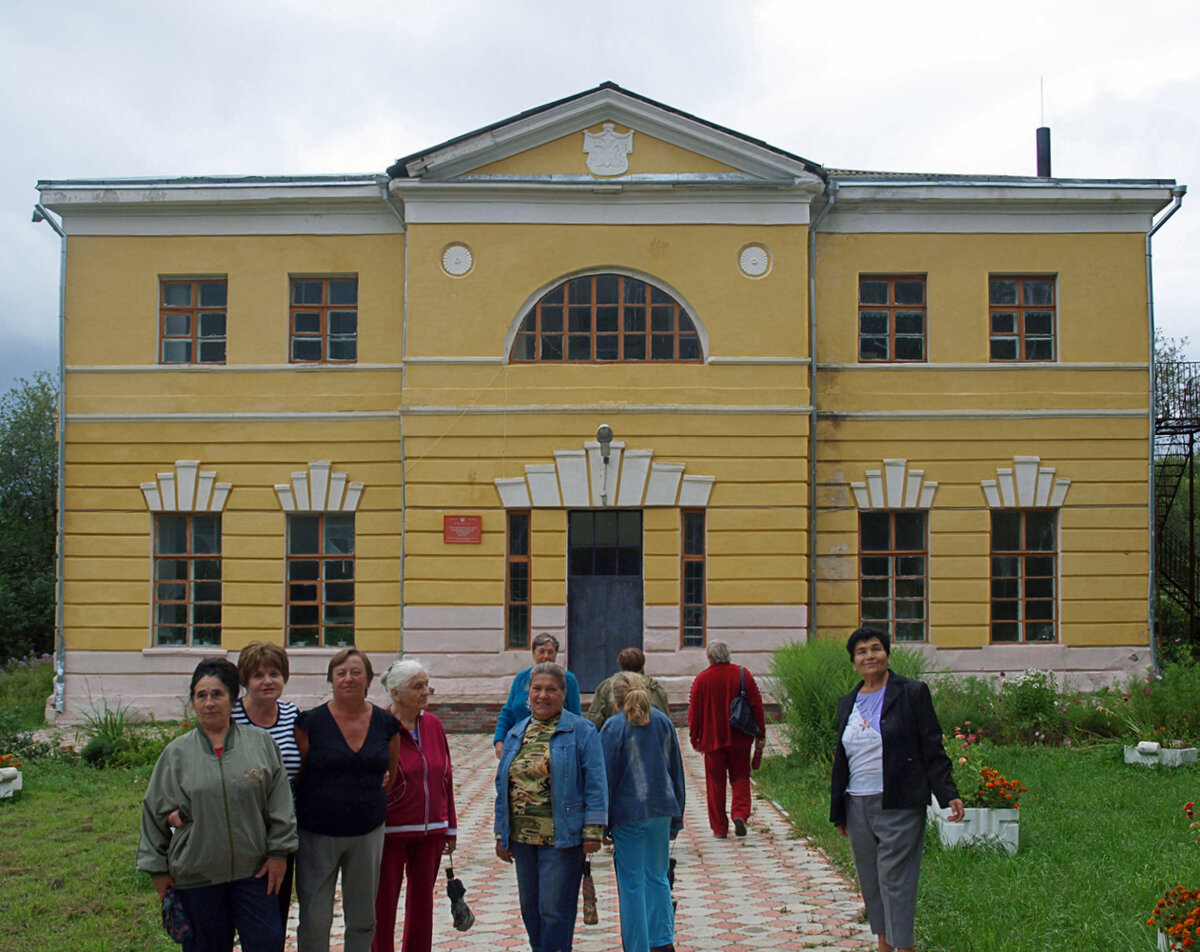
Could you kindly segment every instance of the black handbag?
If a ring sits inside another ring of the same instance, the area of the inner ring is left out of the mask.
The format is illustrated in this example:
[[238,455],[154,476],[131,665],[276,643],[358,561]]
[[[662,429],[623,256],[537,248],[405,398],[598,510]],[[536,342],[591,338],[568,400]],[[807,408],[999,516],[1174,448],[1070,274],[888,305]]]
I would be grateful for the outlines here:
[[735,730],[753,737],[758,735],[760,731],[745,691],[745,669],[741,666],[739,681],[739,694],[730,700],[730,724]]

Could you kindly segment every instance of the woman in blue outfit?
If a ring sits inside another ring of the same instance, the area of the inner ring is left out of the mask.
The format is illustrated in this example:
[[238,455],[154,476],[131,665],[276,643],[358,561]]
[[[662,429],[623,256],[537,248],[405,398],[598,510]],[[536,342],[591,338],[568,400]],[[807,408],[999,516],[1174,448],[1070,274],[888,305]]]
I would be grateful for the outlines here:
[[571,952],[584,856],[599,849],[608,813],[608,798],[602,750],[596,728],[585,718],[563,709],[568,676],[556,663],[541,663],[533,666],[529,682],[529,715],[506,732],[496,776],[495,830],[497,856],[505,862],[515,863],[521,912],[533,952]]
[[609,788],[609,824],[614,844],[614,862],[618,886],[622,943],[625,952],[673,952],[674,918],[668,874],[670,842],[682,828],[685,797],[683,766],[676,728],[668,717],[653,707],[645,680],[635,673],[621,672],[612,679],[612,699],[619,713],[605,722],[600,734]]
[[[533,667],[521,671],[516,675],[507,700],[498,717],[493,739],[497,758],[501,757],[505,736],[512,727],[530,714],[529,699],[530,678]],[[532,644],[534,664],[555,663],[560,648],[558,640],[551,634],[544,632],[534,637]],[[570,671],[565,671],[566,684],[564,707],[574,714],[582,714],[579,689],[576,677]]]

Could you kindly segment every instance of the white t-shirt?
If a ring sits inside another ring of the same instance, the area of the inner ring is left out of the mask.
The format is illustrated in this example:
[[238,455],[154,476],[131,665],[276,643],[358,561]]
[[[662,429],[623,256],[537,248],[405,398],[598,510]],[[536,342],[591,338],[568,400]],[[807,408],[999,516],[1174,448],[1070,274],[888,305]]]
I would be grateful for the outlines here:
[[881,794],[883,790],[883,762],[882,758],[883,740],[878,730],[865,719],[856,703],[852,707],[842,738],[842,742],[847,755],[850,777],[846,792],[854,796],[867,796]]

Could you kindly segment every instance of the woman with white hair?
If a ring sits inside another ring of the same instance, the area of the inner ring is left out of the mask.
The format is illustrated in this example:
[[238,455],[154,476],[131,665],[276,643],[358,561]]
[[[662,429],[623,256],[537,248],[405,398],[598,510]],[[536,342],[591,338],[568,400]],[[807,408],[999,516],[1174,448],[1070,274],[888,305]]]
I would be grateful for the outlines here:
[[454,851],[457,832],[450,753],[444,728],[437,717],[425,710],[433,690],[429,685],[429,675],[419,661],[406,659],[392,663],[380,680],[392,699],[390,710],[399,723],[400,748],[395,779],[388,793],[384,844],[379,885],[375,904],[376,928],[371,952],[394,952],[396,916],[400,891],[405,875],[408,879],[401,948],[405,952],[430,952],[432,941],[434,890],[437,881],[441,855]]
[[[730,809],[736,836],[745,836],[751,808],[750,774],[752,744],[761,752],[765,739],[765,719],[760,692],[751,673],[742,667],[732,664],[729,646],[722,641],[710,641],[705,648],[710,665],[693,681],[689,702],[688,721],[691,747],[704,755],[707,806],[710,826],[715,837],[724,838],[728,836],[729,816],[726,811],[726,779],[732,789]],[[752,736],[734,728],[730,723],[731,701],[744,691],[758,732]]]

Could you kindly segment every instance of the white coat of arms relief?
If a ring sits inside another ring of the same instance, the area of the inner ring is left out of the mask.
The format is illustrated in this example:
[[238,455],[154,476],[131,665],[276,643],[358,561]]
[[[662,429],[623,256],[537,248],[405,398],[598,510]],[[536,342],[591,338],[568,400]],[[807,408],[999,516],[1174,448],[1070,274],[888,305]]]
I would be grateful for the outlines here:
[[628,156],[633,150],[633,130],[622,134],[615,133],[613,123],[605,122],[600,133],[584,132],[585,140],[583,151],[588,155],[586,162],[589,171],[598,176],[613,176],[625,173],[629,168]]

